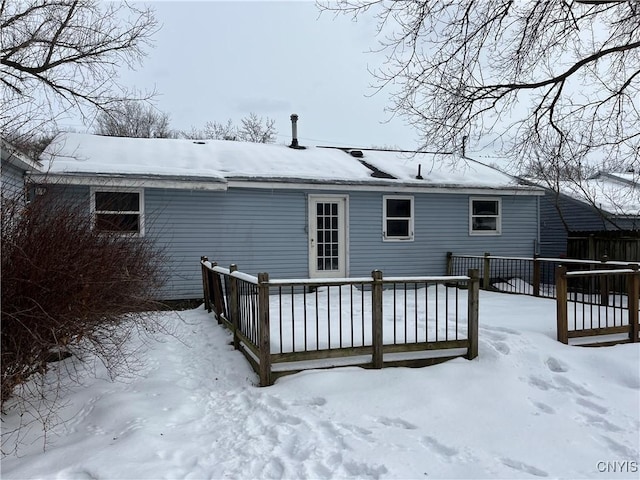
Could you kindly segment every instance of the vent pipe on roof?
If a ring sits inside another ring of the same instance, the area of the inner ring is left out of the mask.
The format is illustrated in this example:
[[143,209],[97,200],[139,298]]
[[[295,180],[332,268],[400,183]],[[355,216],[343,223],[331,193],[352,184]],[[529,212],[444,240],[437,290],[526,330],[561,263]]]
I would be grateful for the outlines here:
[[304,146],[300,146],[298,141],[297,134],[297,125],[298,115],[294,113],[290,117],[292,125],[292,141],[289,147],[294,149],[298,149],[302,150],[307,148]]
[[290,116],[292,127],[292,141],[290,147],[293,148],[299,148],[299,144],[297,136],[297,125],[298,115],[294,113]]

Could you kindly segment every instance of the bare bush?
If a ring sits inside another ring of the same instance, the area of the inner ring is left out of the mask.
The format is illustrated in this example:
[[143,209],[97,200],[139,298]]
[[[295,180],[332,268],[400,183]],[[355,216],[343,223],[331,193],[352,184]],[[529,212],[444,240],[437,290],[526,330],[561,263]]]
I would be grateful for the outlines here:
[[2,410],[16,387],[25,383],[34,375],[45,373],[50,363],[72,355],[81,357],[87,353],[98,356],[109,370],[125,360],[123,348],[132,328],[151,326],[152,316],[149,312],[158,308],[157,293],[163,282],[162,261],[151,240],[99,232],[92,229],[86,205],[70,205],[57,200],[51,193],[37,197],[25,206],[23,202],[2,199],[1,247],[2,274],[1,337],[2,375],[1,392]]
[[275,127],[275,120],[268,117],[264,118],[260,117],[252,112],[247,116],[242,118],[240,127],[236,126],[230,118],[225,124],[214,121],[208,121],[202,130],[192,126],[190,131],[184,131],[180,132],[180,136],[189,139],[208,139],[238,141],[261,143],[274,143],[276,139],[277,131]]
[[127,100],[121,102],[111,109],[98,111],[94,133],[101,135],[138,138],[170,138],[175,136],[170,127],[170,115],[159,110],[151,104],[133,100]]

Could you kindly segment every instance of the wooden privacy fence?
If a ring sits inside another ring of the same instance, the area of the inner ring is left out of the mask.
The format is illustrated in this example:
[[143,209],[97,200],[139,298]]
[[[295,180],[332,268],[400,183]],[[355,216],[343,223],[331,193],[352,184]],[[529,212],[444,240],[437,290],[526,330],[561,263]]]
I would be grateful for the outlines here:
[[469,269],[477,269],[481,278],[480,287],[486,290],[492,289],[504,292],[530,295],[548,298],[556,298],[556,268],[561,265],[570,271],[613,270],[629,268],[630,262],[610,261],[605,256],[601,261],[560,258],[492,256],[489,252],[482,255],[457,255],[447,252],[447,275],[456,275]]
[[629,262],[633,262],[640,258],[640,230],[608,230],[610,231],[588,232],[579,232],[573,231],[568,233],[567,244],[567,255],[573,258],[600,258],[605,255],[612,259]]
[[557,337],[560,342],[587,345],[608,345],[617,343],[638,342],[639,322],[640,272],[636,264],[632,268],[611,270],[581,271],[569,272],[565,266],[558,267],[556,271]]
[[266,273],[260,273],[257,277],[240,272],[235,265],[224,268],[202,256],[201,262],[205,308],[232,332],[234,347],[243,353],[259,376],[261,386],[271,385],[279,376],[307,369],[354,365],[369,368],[381,368],[385,366],[423,366],[462,356],[472,360],[478,353],[478,310],[479,280],[477,271],[469,271],[467,275],[432,277],[383,277],[382,271],[374,270],[371,277],[351,278],[274,280]]

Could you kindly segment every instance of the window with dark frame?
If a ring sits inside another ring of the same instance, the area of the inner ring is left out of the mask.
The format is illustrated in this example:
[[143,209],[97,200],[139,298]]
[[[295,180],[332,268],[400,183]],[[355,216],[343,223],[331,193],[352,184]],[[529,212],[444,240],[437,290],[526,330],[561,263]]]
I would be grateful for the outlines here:
[[94,229],[101,231],[108,232],[131,233],[141,233],[141,216],[140,193],[136,192],[110,191],[94,191]]
[[501,207],[499,199],[471,199],[471,212],[470,219],[471,225],[470,232],[477,234],[501,234],[501,214],[500,209]]
[[384,197],[384,225],[383,238],[386,240],[413,240],[413,197]]

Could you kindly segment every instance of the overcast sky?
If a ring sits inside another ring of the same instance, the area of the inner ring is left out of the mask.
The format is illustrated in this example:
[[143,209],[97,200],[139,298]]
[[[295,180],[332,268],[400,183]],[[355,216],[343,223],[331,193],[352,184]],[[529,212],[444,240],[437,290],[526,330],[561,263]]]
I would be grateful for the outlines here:
[[192,126],[201,127],[208,121],[226,122],[230,117],[235,123],[250,112],[275,119],[278,132],[277,143],[289,143],[291,138],[290,113],[299,114],[298,135],[302,145],[394,146],[411,149],[416,147],[416,132],[399,118],[393,119],[385,109],[389,104],[389,94],[384,91],[374,95],[373,78],[367,68],[381,65],[381,54],[367,53],[377,45],[373,19],[359,18],[357,22],[346,16],[336,18],[326,13],[320,15],[313,1],[251,1],[151,2],[162,28],[155,36],[155,44],[139,71],[122,73],[123,83],[141,89],[156,89],[159,93],[157,104],[159,109],[170,114],[173,128],[188,130]]

